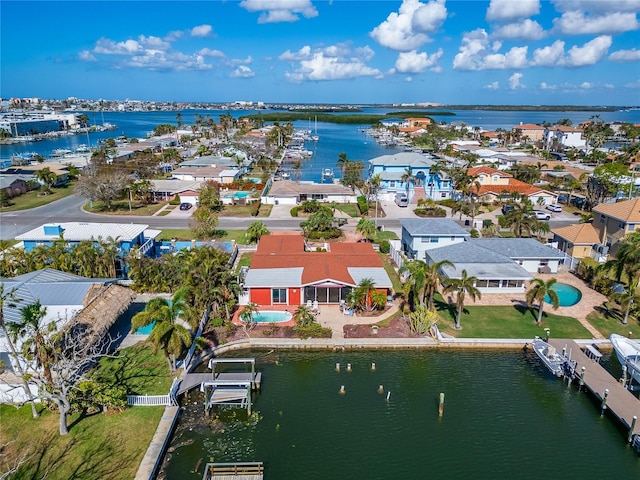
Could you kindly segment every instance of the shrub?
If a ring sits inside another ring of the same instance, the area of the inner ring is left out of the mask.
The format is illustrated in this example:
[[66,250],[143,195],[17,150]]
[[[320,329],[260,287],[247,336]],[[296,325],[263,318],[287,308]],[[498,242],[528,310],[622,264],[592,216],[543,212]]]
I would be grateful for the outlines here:
[[381,253],[388,254],[390,251],[390,242],[387,240],[383,240],[379,245],[380,251]]
[[320,240],[327,239],[338,238],[342,235],[342,231],[338,228],[334,228],[324,231],[309,231],[307,235],[309,240]]
[[451,199],[445,199],[438,202],[437,203],[443,206],[451,208],[455,205],[456,201],[450,198]]
[[432,208],[416,208],[414,211],[415,214],[422,217],[446,217],[446,212],[443,208],[436,207]]
[[173,199],[169,201],[169,204],[172,205],[179,205],[181,204],[181,200],[179,194],[176,194]]
[[294,332],[298,338],[331,338],[332,332],[330,328],[324,327],[316,323],[311,324],[311,325],[303,327],[300,326],[294,327]]
[[263,332],[265,336],[270,336],[278,333],[280,329],[280,327],[275,323],[270,323],[268,328],[264,329],[264,331]]
[[225,324],[225,332],[227,336],[231,336],[236,333],[237,329],[237,325],[231,322],[229,322]]
[[291,216],[294,217],[298,217],[298,212],[299,208],[298,206],[294,206],[290,211]]
[[224,323],[223,319],[220,317],[214,317],[210,322],[210,323],[213,328],[222,327]]
[[473,228],[470,232],[471,238],[479,238],[480,236],[480,235],[477,229]]
[[492,224],[493,226],[493,223],[491,219],[484,219],[482,224],[482,228],[487,228],[491,227]]
[[368,212],[369,208],[367,200],[365,196],[358,196],[357,198],[357,202],[359,210],[362,215],[366,215]]
[[251,216],[258,216],[260,210],[261,204],[260,200],[256,202],[253,202],[251,213]]

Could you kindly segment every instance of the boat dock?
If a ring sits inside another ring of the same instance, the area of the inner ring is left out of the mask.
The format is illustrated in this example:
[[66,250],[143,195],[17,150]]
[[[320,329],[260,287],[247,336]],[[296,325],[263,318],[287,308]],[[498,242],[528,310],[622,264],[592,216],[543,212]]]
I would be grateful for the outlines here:
[[562,352],[572,360],[572,367],[569,373],[571,380],[577,381],[580,386],[584,385],[601,403],[601,412],[608,410],[618,419],[628,431],[628,441],[631,442],[640,438],[640,424],[636,421],[640,414],[640,401],[598,363],[599,359],[597,350],[590,348],[586,348],[587,355],[575,341],[566,339],[549,339],[548,343],[555,347],[558,352]]
[[[252,391],[260,389],[262,374],[255,371],[255,358],[226,358],[222,359],[211,359],[207,366],[212,370],[211,374],[203,374],[209,377],[203,379],[200,384],[200,389],[205,393],[205,412],[208,416],[210,409],[217,405],[222,406],[228,406],[247,409],[249,415],[251,414],[252,402]],[[251,372],[216,372],[217,366],[223,364],[231,365],[236,364],[244,365],[249,364],[251,368]],[[202,379],[201,374],[189,383]]]
[[208,463],[205,468],[203,480],[263,480],[263,474],[264,468],[262,462],[244,462],[240,463]]

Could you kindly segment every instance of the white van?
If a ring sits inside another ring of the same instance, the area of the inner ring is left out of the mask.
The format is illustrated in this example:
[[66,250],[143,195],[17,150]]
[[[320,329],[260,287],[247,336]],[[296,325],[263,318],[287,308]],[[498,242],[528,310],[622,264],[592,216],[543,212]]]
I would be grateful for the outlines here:
[[395,194],[395,203],[400,207],[407,207],[409,204],[409,200],[406,193],[400,192]]

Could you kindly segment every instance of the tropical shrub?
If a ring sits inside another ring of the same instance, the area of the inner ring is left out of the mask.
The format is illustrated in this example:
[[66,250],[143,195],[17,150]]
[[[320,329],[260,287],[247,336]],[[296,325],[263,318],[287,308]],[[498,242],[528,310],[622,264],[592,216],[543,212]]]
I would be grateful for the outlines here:
[[417,208],[413,210],[415,214],[421,217],[446,217],[446,212],[443,208],[437,207],[428,207],[426,208]]
[[324,327],[316,323],[314,323],[307,326],[298,326],[294,327],[294,332],[298,338],[331,338],[332,332],[330,328]]
[[169,201],[169,204],[172,205],[179,205],[181,204],[181,200],[179,194],[176,194],[173,199]]
[[359,210],[362,215],[366,215],[368,213],[369,207],[368,202],[365,196],[358,196],[357,198],[357,202]]
[[298,206],[294,206],[290,211],[291,216],[294,217],[298,217],[298,212],[299,208]]
[[382,240],[384,241],[380,242],[379,247],[381,253],[388,254],[390,251],[390,242],[387,240]]

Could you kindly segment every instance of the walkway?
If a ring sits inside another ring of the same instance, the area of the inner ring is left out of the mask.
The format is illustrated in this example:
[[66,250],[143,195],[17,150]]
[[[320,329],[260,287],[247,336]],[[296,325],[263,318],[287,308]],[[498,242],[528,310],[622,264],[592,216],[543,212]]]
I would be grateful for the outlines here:
[[317,318],[318,322],[321,326],[331,328],[333,340],[339,340],[344,339],[344,325],[349,324],[367,325],[376,323],[398,312],[398,306],[394,303],[389,309],[377,316],[369,317],[359,316],[355,313],[354,316],[347,316],[342,313],[338,305],[320,305],[320,313]]

